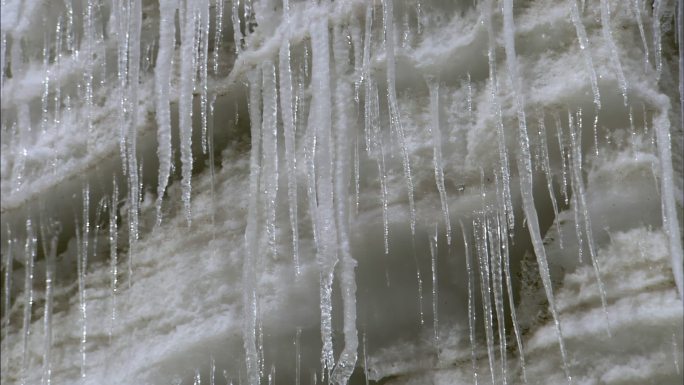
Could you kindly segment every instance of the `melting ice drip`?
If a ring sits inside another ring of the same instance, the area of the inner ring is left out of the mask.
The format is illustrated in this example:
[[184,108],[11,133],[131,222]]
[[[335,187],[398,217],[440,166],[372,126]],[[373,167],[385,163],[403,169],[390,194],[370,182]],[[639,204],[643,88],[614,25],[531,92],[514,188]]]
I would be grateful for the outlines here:
[[[240,358],[214,357],[219,348],[209,347],[210,369],[191,368],[172,383],[277,383],[326,383],[343,384],[395,375],[368,355],[368,339],[379,356],[400,337],[410,340],[429,330],[429,351],[421,351],[417,369],[465,366],[472,383],[528,383],[525,342],[543,322],[530,320],[530,313],[549,311],[560,358],[558,369],[571,384],[574,367],[564,336],[562,311],[554,294],[563,278],[554,269],[590,262],[607,333],[611,335],[609,299],[599,257],[601,224],[612,223],[593,214],[588,173],[627,154],[632,163],[647,159],[658,187],[662,229],[667,235],[671,272],[679,298],[683,298],[681,212],[682,164],[681,151],[684,61],[682,54],[682,1],[580,1],[548,2],[545,15],[575,33],[567,36],[523,13],[528,2],[482,0],[471,2],[408,1],[168,0],[68,0],[56,3],[2,0],[2,317],[3,381],[47,384],[67,381],[89,383],[163,382],[155,371],[138,366],[113,380],[125,365],[104,364],[109,354],[126,350],[121,333],[135,333],[135,293],[146,292],[153,242],[173,227],[212,234],[199,255],[225,255],[225,266],[242,269],[238,295],[225,311],[238,320],[227,327],[239,331]],[[281,265],[294,287],[316,289],[316,328],[307,321],[292,326],[296,359],[280,360],[269,345],[269,330],[282,314],[268,314],[278,296],[263,294]],[[526,250],[535,256],[540,304],[522,308],[521,280],[532,279],[518,268]],[[529,72],[546,70],[544,60],[577,62],[566,84],[548,85],[549,78]],[[393,334],[377,327],[375,307],[396,311],[401,332]],[[369,287],[392,297],[392,289],[406,296],[406,308],[385,307]],[[638,67],[617,25],[641,38]],[[56,325],[55,315],[73,313],[68,302],[76,291],[78,325]],[[77,334],[78,365],[63,359],[70,344],[60,334]],[[249,135],[248,169],[232,170],[225,162],[238,160]],[[173,353],[162,352],[149,364],[169,369],[177,360]],[[229,241],[237,253],[214,246],[237,231],[245,236]],[[676,335],[667,339],[679,373]],[[238,192],[241,207],[228,207],[226,195]],[[458,348],[462,327],[466,355],[447,353]],[[403,263],[411,266],[411,283],[402,282]],[[431,307],[424,309],[424,285],[430,288]],[[564,210],[573,225],[569,233],[561,220]],[[671,109],[671,99],[679,97],[680,110]],[[464,306],[453,305],[454,298],[463,296]]]

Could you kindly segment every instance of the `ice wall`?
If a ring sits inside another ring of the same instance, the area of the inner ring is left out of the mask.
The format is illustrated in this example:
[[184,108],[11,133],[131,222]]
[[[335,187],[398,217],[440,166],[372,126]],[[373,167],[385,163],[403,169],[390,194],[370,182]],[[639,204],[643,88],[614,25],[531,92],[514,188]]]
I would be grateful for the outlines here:
[[683,378],[682,245],[683,167],[682,0],[463,1],[67,0],[54,2],[2,0],[1,40],[2,383],[164,384],[492,384],[523,383],[680,384]]

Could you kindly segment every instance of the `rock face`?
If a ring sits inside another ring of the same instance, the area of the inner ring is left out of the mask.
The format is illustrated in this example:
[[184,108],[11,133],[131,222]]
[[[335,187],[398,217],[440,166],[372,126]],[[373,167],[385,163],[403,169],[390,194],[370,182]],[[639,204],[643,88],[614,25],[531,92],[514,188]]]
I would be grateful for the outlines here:
[[2,186],[2,384],[364,384],[681,384],[684,378],[682,284],[682,108],[682,1],[511,1],[448,1],[110,0],[18,1],[2,2]]

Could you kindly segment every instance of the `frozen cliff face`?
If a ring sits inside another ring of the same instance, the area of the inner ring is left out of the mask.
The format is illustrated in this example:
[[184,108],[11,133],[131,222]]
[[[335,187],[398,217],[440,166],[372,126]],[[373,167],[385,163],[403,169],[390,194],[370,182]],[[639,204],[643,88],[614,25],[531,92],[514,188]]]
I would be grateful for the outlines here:
[[2,115],[0,179],[2,220],[2,382],[10,384],[475,384],[679,384],[683,381],[682,234],[683,68],[682,0],[479,1],[69,0],[55,2],[2,0]]

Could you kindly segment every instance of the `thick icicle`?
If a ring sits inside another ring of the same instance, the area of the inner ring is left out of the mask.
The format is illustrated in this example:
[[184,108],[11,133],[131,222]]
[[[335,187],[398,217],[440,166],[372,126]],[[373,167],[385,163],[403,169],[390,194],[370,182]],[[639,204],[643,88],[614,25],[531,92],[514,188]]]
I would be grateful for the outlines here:
[[162,215],[161,211],[164,194],[168,183],[171,167],[171,154],[172,150],[171,139],[170,90],[171,73],[175,46],[175,16],[178,5],[178,1],[160,1],[159,42],[159,48],[157,56],[155,74],[155,94],[157,131],[159,167],[156,207],[156,224],[161,225]]
[[649,50],[643,21],[641,11],[643,7],[642,0],[631,0],[630,3],[631,7],[636,19],[642,42],[644,55],[644,68],[647,69],[650,64],[649,54]]
[[459,221],[463,236],[468,284],[468,320],[469,338],[471,349],[471,361],[473,373],[473,381],[474,385],[478,385],[478,376],[476,350],[475,328],[476,320],[476,314],[474,310],[475,278],[473,274],[472,259],[468,239],[465,228],[462,222]]
[[193,91],[195,87],[196,62],[197,46],[197,23],[200,22],[197,7],[193,2],[188,1],[181,8],[180,17],[181,23],[181,45],[180,50],[181,54],[178,108],[179,114],[180,145],[182,166],[182,197],[184,204],[186,220],[191,224],[191,183],[193,162],[192,145],[192,119]]
[[602,29],[602,34],[609,48],[613,64],[620,89],[622,93],[625,105],[627,105],[627,82],[625,78],[617,49],[617,47],[613,38],[612,31],[610,25],[610,6],[607,0],[600,0],[600,10]]
[[411,234],[415,237],[416,216],[414,198],[414,188],[408,151],[402,120],[397,99],[395,82],[396,76],[394,45],[393,1],[394,0],[382,0],[383,12],[383,20],[384,42],[386,56],[387,78],[387,91],[390,116],[390,125],[395,131],[401,151],[404,173],[405,177],[409,203],[409,210]]
[[659,81],[662,73],[662,37],[661,20],[663,9],[663,4],[662,0],[653,0],[652,28],[653,42],[655,55],[656,81]]
[[214,35],[214,44],[212,54],[212,68],[214,75],[218,75],[219,60],[219,56],[222,48],[223,36],[223,23],[224,11],[225,7],[224,0],[216,0],[216,15]]
[[21,385],[26,384],[27,377],[29,373],[29,346],[31,315],[31,310],[34,299],[33,285],[34,273],[34,266],[36,254],[36,249],[37,239],[33,227],[31,219],[27,219],[26,224],[26,238],[24,252],[24,264],[25,270],[24,293],[23,324],[22,330],[23,342],[23,350],[21,372]]
[[208,104],[208,90],[209,42],[210,23],[209,8],[209,0],[203,0],[199,2],[199,12],[197,44],[198,46],[197,59],[197,64],[199,75],[200,112],[201,132],[201,143],[202,153],[206,155],[208,146],[207,133],[208,126],[207,122]]
[[[298,222],[297,189],[295,134],[294,108],[292,90],[293,90],[289,39],[280,46],[279,59],[279,80],[280,102],[281,119],[283,123],[285,154],[285,158],[287,170],[289,211],[291,232],[292,232],[292,245],[295,276],[297,278],[301,275],[299,260],[299,239]],[[284,14],[289,31],[290,26],[288,1],[284,0]]]
[[451,245],[451,227],[447,196],[444,180],[442,153],[442,142],[440,129],[439,110],[439,84],[436,79],[428,79],[429,92],[430,96],[430,105],[431,123],[430,130],[432,134],[433,154],[433,163],[437,187],[440,197],[442,211],[445,223],[447,244]]
[[262,79],[263,83],[262,94],[263,99],[262,142],[262,178],[264,197],[266,209],[266,232],[268,236],[269,251],[273,257],[277,254],[276,245],[276,218],[278,183],[278,157],[277,134],[277,99],[275,66],[274,62],[270,60],[266,60],[262,65]]
[[348,80],[352,71],[349,65],[349,48],[346,29],[337,26],[334,31],[333,42],[333,56],[335,63],[335,75],[334,110],[335,114],[334,129],[335,156],[334,161],[334,174],[333,178],[338,242],[338,250],[341,268],[339,272],[339,279],[343,304],[343,321],[344,347],[335,366],[331,379],[334,384],[346,385],[354,370],[358,357],[358,333],[356,324],[357,318],[355,268],[357,264],[351,253],[349,219],[351,157],[350,138],[354,129],[351,106],[349,101],[353,96],[352,84]]
[[590,51],[589,42],[586,31],[581,19],[581,14],[577,4],[577,0],[570,0],[570,10],[572,22],[575,28],[581,52],[584,59],[586,68],[589,74],[595,105],[597,110],[600,110],[601,105],[600,96],[597,77]]
[[536,208],[534,204],[532,172],[529,143],[524,107],[525,103],[524,96],[521,89],[521,82],[518,72],[514,41],[515,33],[515,27],[513,19],[513,7],[512,0],[503,0],[504,42],[507,67],[515,95],[518,119],[520,153],[518,157],[518,170],[520,177],[520,183],[523,207],[528,228],[539,267],[541,277],[556,329],[562,358],[563,366],[568,382],[572,381],[569,371],[560,321],[554,298],[552,285],[543,240],[541,236]]
[[334,365],[332,330],[332,287],[334,276],[334,268],[338,261],[337,248],[338,243],[333,198],[333,174],[334,170],[333,157],[334,148],[332,130],[332,117],[330,79],[329,30],[327,17],[313,23],[311,33],[312,55],[312,77],[311,84],[313,89],[312,102],[312,111],[313,123],[316,128],[316,139],[320,149],[316,154],[316,193],[318,205],[315,212],[318,232],[317,260],[320,272],[320,297],[322,350],[321,361],[323,372],[329,377]]
[[242,47],[241,46],[242,37],[241,28],[241,21],[239,15],[239,8],[240,0],[232,0],[231,17],[233,27],[234,49],[237,56],[240,52]]
[[249,385],[259,385],[259,360],[257,348],[257,335],[256,335],[258,320],[256,282],[256,261],[259,251],[259,218],[258,214],[259,196],[261,133],[261,69],[255,69],[248,74],[249,86],[249,111],[251,126],[251,140],[249,190],[249,201],[247,219],[247,224],[245,232],[245,253],[242,276],[243,282],[243,307],[244,315],[242,325],[243,340],[246,357],[247,380]]
[[540,143],[542,159],[542,168],[545,175],[548,190],[551,200],[554,216],[554,220],[559,240],[559,245],[562,250],[563,247],[563,241],[559,217],[559,211],[554,189],[553,186],[553,174],[550,166],[549,153],[545,122],[545,117],[543,111],[540,114],[538,122]]

